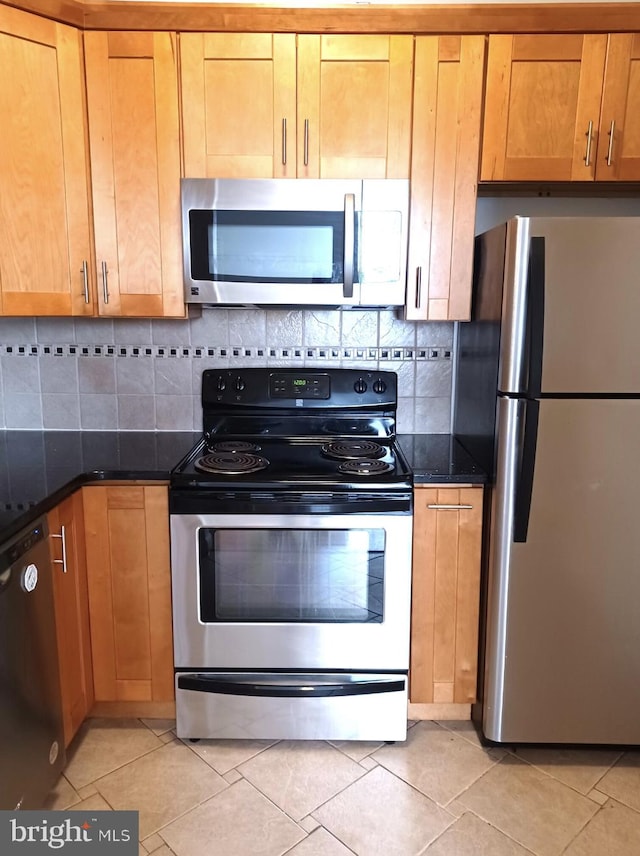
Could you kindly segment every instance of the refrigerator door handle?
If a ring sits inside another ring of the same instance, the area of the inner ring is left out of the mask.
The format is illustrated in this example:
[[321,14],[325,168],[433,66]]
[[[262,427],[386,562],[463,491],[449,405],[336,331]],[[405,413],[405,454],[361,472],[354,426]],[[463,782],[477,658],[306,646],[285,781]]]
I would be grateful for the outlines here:
[[524,424],[515,484],[513,531],[513,542],[518,543],[525,543],[527,538],[534,477],[539,415],[539,402],[535,400],[529,400],[519,403],[525,408],[524,417]]
[[531,399],[540,397],[542,390],[542,377],[544,334],[545,296],[545,237],[532,237],[530,241],[528,274],[526,335],[528,340],[527,349],[527,394]]

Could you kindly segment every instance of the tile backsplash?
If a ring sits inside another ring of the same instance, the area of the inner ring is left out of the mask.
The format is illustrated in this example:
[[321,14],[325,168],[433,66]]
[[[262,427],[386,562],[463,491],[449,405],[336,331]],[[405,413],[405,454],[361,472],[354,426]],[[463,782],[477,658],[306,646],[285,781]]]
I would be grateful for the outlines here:
[[453,324],[445,322],[414,323],[398,320],[393,311],[218,309],[195,311],[193,317],[183,320],[0,318],[0,429],[103,430],[201,430],[200,382],[203,369],[251,366],[344,366],[397,371],[399,381],[398,430],[402,433],[449,433],[450,424]]

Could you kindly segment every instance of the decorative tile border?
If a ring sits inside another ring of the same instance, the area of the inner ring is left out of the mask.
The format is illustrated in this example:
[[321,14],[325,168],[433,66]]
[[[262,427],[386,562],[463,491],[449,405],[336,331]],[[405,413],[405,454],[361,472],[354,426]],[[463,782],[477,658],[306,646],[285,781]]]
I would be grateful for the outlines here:
[[337,347],[333,346],[303,347],[299,346],[274,348],[261,346],[257,347],[224,347],[157,345],[76,344],[70,345],[36,344],[11,345],[0,345],[0,356],[11,357],[22,357],[29,356],[137,358],[155,357],[165,358],[262,359],[272,359],[297,361],[310,359],[315,360],[394,361],[450,360],[451,356],[451,347],[408,348],[398,347]]

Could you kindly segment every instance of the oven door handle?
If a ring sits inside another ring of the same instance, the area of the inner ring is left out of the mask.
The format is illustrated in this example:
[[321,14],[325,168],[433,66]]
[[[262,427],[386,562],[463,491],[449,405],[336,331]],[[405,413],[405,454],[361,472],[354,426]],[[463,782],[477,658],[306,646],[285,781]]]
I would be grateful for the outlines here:
[[345,696],[401,692],[405,690],[406,678],[402,676],[381,680],[366,680],[324,683],[313,683],[314,676],[308,676],[308,682],[297,679],[294,683],[287,676],[283,676],[281,681],[248,679],[226,679],[218,675],[212,676],[205,674],[188,674],[178,676],[177,685],[179,689],[233,695],[269,697],[284,697],[289,698]]

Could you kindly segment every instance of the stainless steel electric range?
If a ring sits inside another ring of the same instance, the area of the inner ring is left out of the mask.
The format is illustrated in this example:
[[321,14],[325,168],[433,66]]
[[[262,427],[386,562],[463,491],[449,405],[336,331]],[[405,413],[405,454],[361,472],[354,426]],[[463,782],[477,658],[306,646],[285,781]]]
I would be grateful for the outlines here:
[[412,474],[395,440],[397,380],[395,373],[346,369],[249,369],[204,371],[202,383],[203,437],[171,474],[170,498],[174,644],[178,736],[193,738],[221,738],[404,740],[406,733],[411,573]]

